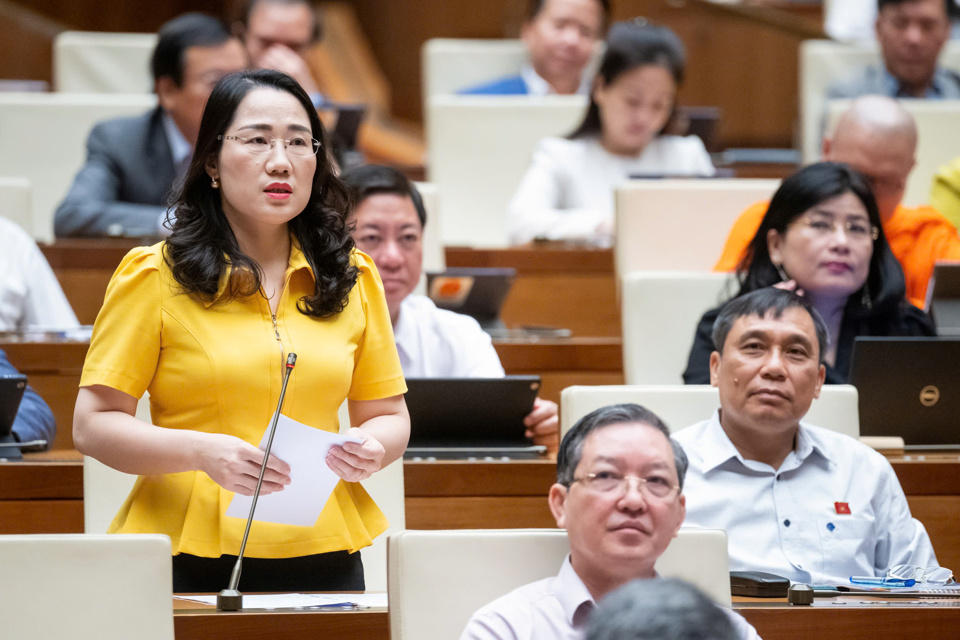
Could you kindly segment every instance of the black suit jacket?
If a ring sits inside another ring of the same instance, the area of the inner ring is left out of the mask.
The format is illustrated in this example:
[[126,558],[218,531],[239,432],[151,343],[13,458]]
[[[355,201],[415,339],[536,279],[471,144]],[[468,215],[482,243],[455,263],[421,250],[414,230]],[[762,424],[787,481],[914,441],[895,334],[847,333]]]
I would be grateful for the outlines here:
[[152,111],[140,116],[110,120],[97,124],[88,137],[86,163],[77,174],[67,195],[55,212],[55,236],[103,236],[113,227],[125,236],[157,236],[159,222],[166,209],[167,200],[175,178],[175,172],[170,145],[162,124],[162,110],[158,107]]

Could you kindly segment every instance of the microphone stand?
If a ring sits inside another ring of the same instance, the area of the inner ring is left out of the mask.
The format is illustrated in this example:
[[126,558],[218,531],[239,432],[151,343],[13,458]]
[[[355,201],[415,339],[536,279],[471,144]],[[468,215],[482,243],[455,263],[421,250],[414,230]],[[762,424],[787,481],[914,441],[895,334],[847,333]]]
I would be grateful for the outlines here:
[[243,596],[238,589],[245,547],[251,527],[258,498],[267,466],[278,421],[283,404],[289,379],[296,362],[297,355],[292,352],[287,356],[279,401],[269,429],[269,434],[261,468],[259,474],[239,552],[238,557],[232,571],[228,587],[220,592],[217,597],[217,611],[237,611],[241,609]]

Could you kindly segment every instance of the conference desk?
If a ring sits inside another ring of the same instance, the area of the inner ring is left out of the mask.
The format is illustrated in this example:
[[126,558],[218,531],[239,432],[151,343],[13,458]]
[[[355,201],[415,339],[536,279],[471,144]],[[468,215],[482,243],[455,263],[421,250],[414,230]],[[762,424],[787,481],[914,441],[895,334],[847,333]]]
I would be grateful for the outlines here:
[[[493,341],[507,374],[536,374],[542,377],[541,397],[559,403],[562,388],[573,385],[615,385],[624,383],[621,339],[617,338],[585,338],[574,337],[555,339],[524,338]],[[59,428],[54,449],[73,449],[71,428],[74,409],[81,373],[88,346],[88,341],[57,337],[42,341],[27,335],[28,341],[17,341],[11,336],[0,336],[0,345],[13,365],[22,373],[26,374],[32,387],[42,396],[52,409]]]
[[[410,529],[555,527],[547,506],[546,495],[555,478],[555,465],[551,460],[523,462],[411,461],[404,462],[406,525]],[[25,461],[0,463],[0,533],[63,533],[83,531],[82,461],[77,451],[50,451],[38,454],[27,454]],[[894,455],[889,458],[906,494],[913,515],[925,525],[941,564],[960,572],[960,453],[936,453],[924,455]]]
[[[881,598],[843,597],[817,599],[812,606],[793,606],[781,600],[734,598],[734,609],[750,622],[764,640],[795,640],[800,637],[817,638],[841,638],[845,640],[873,640],[895,633],[924,639],[950,637],[960,625],[960,600],[885,600]],[[218,612],[211,606],[174,599],[174,625],[176,640],[259,640],[266,636],[281,637],[286,640],[340,637],[355,640],[389,640],[388,612],[381,609],[351,612],[258,611]]]
[[516,270],[516,278],[501,310],[501,318],[507,326],[552,326],[570,329],[575,336],[600,336],[619,337],[622,333],[614,264],[613,249],[598,248],[580,244],[552,243],[536,244],[500,249],[478,249],[463,247],[445,247],[446,267],[489,268],[511,268]]

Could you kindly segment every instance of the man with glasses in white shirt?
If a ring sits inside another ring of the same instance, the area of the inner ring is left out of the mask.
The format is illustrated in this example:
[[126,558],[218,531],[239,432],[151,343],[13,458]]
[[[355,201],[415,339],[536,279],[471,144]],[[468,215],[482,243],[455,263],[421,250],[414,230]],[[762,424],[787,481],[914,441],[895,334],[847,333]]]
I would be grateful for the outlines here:
[[690,459],[687,483],[687,524],[727,530],[731,570],[762,570],[805,584],[848,584],[851,576],[882,577],[898,564],[937,567],[936,556],[923,525],[913,518],[898,479],[886,458],[852,437],[800,422],[824,384],[827,329],[822,317],[806,299],[782,288],[768,287],[734,299],[719,313],[712,332],[715,349],[710,358],[711,385],[719,388],[720,409],[709,419],[673,434]]
[[167,215],[167,200],[176,181],[182,178],[191,159],[205,104],[214,86],[223,76],[248,67],[247,56],[241,43],[229,33],[219,19],[192,12],[175,18],[162,26],[151,63],[158,108],[140,116],[114,119],[100,123],[91,131],[87,143],[87,159],[55,214],[55,232],[58,237],[97,236],[124,236],[131,237],[167,235],[170,231],[163,225]]
[[[656,415],[639,405],[625,404],[601,408],[579,419],[562,441],[557,459],[557,481],[549,491],[548,502],[558,526],[567,530],[571,551],[556,576],[525,585],[479,609],[471,618],[460,640],[552,639],[583,639],[586,621],[604,596],[635,579],[656,579],[655,563],[684,523],[685,507],[683,488],[687,460],[683,451],[670,437],[668,429]],[[738,614],[723,608],[740,639],[759,638],[755,629]]]

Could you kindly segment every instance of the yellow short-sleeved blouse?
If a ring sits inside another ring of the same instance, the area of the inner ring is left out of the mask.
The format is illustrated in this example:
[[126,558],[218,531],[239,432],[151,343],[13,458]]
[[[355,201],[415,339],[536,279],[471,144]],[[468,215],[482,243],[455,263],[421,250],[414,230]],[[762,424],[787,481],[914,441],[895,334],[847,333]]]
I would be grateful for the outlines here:
[[[297,352],[298,360],[289,382],[283,413],[296,421],[335,433],[339,428],[337,412],[344,399],[373,400],[401,394],[406,391],[379,274],[368,256],[356,251],[353,258],[361,274],[342,313],[322,320],[299,313],[296,301],[314,291],[314,276],[302,252],[293,245],[275,323],[266,299],[259,295],[228,301],[205,301],[181,291],[164,260],[162,243],[130,251],[112,278],[94,328],[80,386],[104,385],[137,397],[149,390],[153,423],[159,427],[231,434],[258,445],[278,402],[286,352]],[[141,477],[110,527],[110,533],[167,533],[175,551],[206,557],[238,553],[245,521],[223,515],[232,495],[201,471]],[[302,527],[254,522],[244,555],[263,558],[294,557],[341,550],[357,551],[386,529],[386,519],[360,485],[341,481],[313,527]]]

